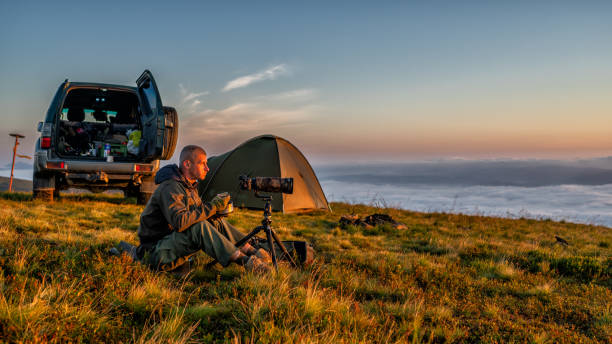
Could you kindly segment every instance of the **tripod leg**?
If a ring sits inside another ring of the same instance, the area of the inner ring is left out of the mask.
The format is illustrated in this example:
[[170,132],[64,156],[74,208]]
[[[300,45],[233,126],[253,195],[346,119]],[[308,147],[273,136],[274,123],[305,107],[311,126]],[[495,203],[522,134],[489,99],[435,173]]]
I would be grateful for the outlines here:
[[[288,252],[281,240],[279,238],[277,234],[272,230],[270,230],[272,235],[274,239],[281,249],[283,253],[289,260],[293,267],[297,268],[297,266],[292,257]],[[272,242],[271,247],[273,247],[274,246]]]
[[[239,248],[243,245],[262,230],[266,230],[264,226],[259,226],[255,228],[248,234],[243,238],[236,242],[234,245]],[[206,266],[206,268],[210,268],[214,266],[217,262],[217,260],[213,258],[213,261],[209,262]]]
[[267,238],[267,240],[269,244],[272,258],[273,264],[277,272],[278,272],[277,261],[276,253],[275,252],[274,243],[272,240],[272,231],[270,227],[266,227],[265,230]]
[[236,247],[240,247],[257,234],[262,230],[266,230],[264,226],[259,226],[255,228],[251,231],[251,232],[241,239],[234,244]]

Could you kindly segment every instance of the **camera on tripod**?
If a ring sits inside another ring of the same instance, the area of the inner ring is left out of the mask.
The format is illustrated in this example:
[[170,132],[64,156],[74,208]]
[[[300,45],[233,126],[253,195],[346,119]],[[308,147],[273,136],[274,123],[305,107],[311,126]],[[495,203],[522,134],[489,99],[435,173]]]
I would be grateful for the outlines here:
[[269,177],[254,177],[250,178],[245,175],[241,175],[239,178],[239,186],[241,190],[250,190],[255,191],[256,195],[259,192],[279,193],[292,194],[293,192],[293,178]]
[[[275,268],[278,272],[277,257],[275,249],[275,243],[279,247],[283,255],[290,263],[293,267],[297,267],[297,265],[278,236],[271,227],[272,219],[272,195],[261,195],[260,192],[273,193],[278,193],[293,194],[293,178],[269,177],[249,177],[242,174],[239,178],[239,187],[241,190],[254,191],[256,197],[262,199],[265,203],[263,210],[263,218],[260,226],[255,227],[250,233],[235,243],[235,247],[240,247],[246,243],[262,231],[266,234],[266,240],[269,245],[272,261]],[[214,260],[207,265],[210,266],[214,265],[218,261]]]
[[266,202],[263,211],[263,218],[260,225],[255,228],[247,235],[242,239],[238,241],[235,245],[239,247],[262,231],[266,234],[266,239],[270,246],[270,251],[274,267],[278,271],[277,260],[277,256],[275,251],[274,244],[278,245],[284,255],[289,261],[293,267],[297,267],[295,262],[278,236],[271,227],[272,207],[272,195],[261,195],[260,192],[273,193],[278,193],[293,194],[293,178],[267,177],[248,177],[242,174],[239,178],[239,189],[254,191],[256,197],[261,199]]

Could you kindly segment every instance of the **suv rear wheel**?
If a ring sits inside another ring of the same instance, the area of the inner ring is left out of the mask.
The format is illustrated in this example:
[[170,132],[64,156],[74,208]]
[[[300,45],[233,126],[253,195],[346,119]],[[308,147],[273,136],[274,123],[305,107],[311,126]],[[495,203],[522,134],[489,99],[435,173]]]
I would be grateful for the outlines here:
[[35,173],[33,175],[33,198],[49,202],[52,202],[56,193],[55,182],[55,176],[51,175],[47,175]]
[[139,192],[137,198],[137,204],[142,205],[146,205],[151,197],[152,195],[152,193],[148,192]]
[[54,190],[34,190],[33,193],[33,199],[38,200],[46,201],[49,202],[53,202],[54,198]]
[[136,200],[137,204],[142,205],[146,205],[146,204],[151,197],[152,196],[152,192],[141,192],[139,188],[134,189],[126,190],[125,193],[126,197],[132,197],[136,198]]
[[143,178],[142,184],[135,186],[134,185],[123,190],[126,197],[135,197],[138,205],[146,205],[148,201],[151,197],[155,188],[155,186],[152,176],[147,178]]

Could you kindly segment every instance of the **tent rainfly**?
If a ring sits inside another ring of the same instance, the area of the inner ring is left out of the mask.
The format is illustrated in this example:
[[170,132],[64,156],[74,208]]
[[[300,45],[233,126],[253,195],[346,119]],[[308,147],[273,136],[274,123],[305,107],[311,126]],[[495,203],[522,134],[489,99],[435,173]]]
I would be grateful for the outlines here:
[[262,209],[265,203],[261,199],[256,198],[253,191],[239,190],[239,175],[251,176],[293,178],[293,194],[273,194],[272,209],[286,213],[310,211],[319,209],[324,210],[330,210],[328,203],[318,180],[312,168],[304,156],[295,146],[285,139],[272,135],[264,135],[250,139],[229,152],[208,159],[208,165],[210,169],[205,179],[199,183],[198,190],[203,200],[209,200],[217,194],[223,192],[229,192],[235,206],[257,209]]

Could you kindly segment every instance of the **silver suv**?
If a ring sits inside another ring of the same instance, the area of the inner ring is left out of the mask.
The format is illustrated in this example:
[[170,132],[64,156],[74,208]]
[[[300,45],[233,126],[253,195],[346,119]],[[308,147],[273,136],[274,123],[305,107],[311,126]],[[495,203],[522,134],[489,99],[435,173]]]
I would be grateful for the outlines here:
[[111,189],[122,189],[126,196],[136,197],[139,204],[146,204],[155,188],[154,177],[160,165],[159,161],[171,158],[176,146],[178,131],[178,117],[175,108],[163,106],[154,78],[150,71],[145,70],[136,82],[137,87],[96,83],[70,82],[66,80],[61,84],[52,101],[44,121],[37,125],[41,135],[36,144],[33,171],[33,197],[52,201],[61,190],[73,187],[99,192]]

